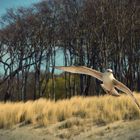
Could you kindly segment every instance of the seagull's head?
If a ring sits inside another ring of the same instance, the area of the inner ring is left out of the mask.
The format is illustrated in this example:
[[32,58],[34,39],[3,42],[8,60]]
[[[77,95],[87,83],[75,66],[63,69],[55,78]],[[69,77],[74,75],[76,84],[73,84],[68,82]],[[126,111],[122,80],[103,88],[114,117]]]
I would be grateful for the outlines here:
[[107,69],[106,72],[111,73],[113,73],[112,69]]

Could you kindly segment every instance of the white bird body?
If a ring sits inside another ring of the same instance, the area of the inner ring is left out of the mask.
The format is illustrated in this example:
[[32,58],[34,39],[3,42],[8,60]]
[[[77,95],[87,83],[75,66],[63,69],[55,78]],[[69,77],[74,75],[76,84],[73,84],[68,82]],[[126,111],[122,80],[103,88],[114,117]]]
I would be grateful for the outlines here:
[[112,73],[106,72],[104,74],[103,72],[103,76],[102,79],[104,87],[109,91],[113,88],[113,81],[114,77]]
[[80,74],[84,74],[89,75],[96,78],[104,83],[100,85],[105,91],[107,93],[114,96],[120,96],[120,95],[115,88],[116,88],[129,95],[136,104],[140,110],[140,106],[139,103],[135,97],[134,96],[131,90],[126,86],[122,83],[115,79],[115,77],[114,77],[111,69],[107,69],[106,72],[103,73],[93,69],[83,66],[70,66],[66,67],[62,66],[57,66],[54,68],[68,72]]

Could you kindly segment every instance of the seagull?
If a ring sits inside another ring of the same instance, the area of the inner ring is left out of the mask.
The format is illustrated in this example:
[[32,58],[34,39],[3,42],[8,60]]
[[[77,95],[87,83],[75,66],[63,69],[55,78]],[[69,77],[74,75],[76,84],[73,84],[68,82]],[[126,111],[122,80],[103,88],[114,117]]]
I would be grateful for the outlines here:
[[140,109],[140,107],[139,103],[135,97],[134,96],[131,90],[126,86],[122,83],[120,82],[116,79],[115,78],[113,74],[113,71],[111,69],[107,69],[104,73],[98,71],[84,66],[66,66],[68,67],[62,66],[55,66],[54,68],[68,72],[80,74],[83,74],[88,75],[94,77],[103,82],[101,85],[101,86],[107,94],[109,94],[115,96],[120,96],[120,95],[116,89],[114,88],[116,88],[121,91],[129,95],[136,104],[139,109]]

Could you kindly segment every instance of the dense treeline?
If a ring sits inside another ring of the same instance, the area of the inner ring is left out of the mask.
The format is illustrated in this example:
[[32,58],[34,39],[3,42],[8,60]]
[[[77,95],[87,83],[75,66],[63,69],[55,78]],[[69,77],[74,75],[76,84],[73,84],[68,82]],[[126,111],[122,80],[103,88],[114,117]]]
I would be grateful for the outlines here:
[[56,55],[58,50],[61,50],[61,56],[63,52],[64,58],[63,62],[65,66],[72,65],[84,65],[98,70],[103,71],[107,68],[112,68],[116,77],[133,90],[140,91],[140,27],[139,29],[140,21],[139,15],[140,9],[138,0],[58,0],[46,0],[34,5],[29,8],[9,9],[5,15],[1,18],[0,41],[0,64],[1,68],[0,89],[0,98],[5,100],[9,99],[14,100],[20,100],[35,99],[40,97],[57,98],[61,97],[64,98],[79,94],[82,95],[92,95],[102,93],[99,89],[99,81],[88,76],[82,75],[74,75],[67,73],[62,74],[59,76],[54,74],[55,70],[49,66],[56,66]]

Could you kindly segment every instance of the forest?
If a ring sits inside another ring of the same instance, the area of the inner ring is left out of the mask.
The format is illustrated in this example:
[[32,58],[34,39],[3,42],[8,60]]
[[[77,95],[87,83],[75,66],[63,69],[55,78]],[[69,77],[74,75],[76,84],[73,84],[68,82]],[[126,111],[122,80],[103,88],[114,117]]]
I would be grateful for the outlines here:
[[133,91],[140,91],[140,19],[139,15],[140,11],[140,4],[138,0],[44,0],[27,8],[23,7],[20,7],[16,9],[8,9],[6,13],[0,18],[0,100],[23,101],[31,99],[35,100],[41,97],[44,97],[56,100],[58,99],[69,98],[76,95],[88,96],[99,95],[104,93],[100,87],[100,82],[94,78],[89,76],[66,73],[64,72],[59,74],[55,72],[54,66],[56,66],[57,55],[64,56],[60,64],[64,64],[64,66],[69,66],[73,65],[78,66],[86,66],[103,72],[106,68],[111,68],[116,78],[128,86]]

